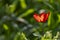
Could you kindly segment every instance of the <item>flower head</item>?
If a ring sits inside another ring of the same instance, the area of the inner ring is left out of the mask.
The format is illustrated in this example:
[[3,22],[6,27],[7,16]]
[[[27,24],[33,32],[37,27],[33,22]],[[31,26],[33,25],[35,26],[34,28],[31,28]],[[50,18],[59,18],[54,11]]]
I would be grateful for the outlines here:
[[33,16],[36,21],[39,22],[46,22],[49,16],[50,12],[46,13],[42,12],[44,13],[39,14],[35,13]]

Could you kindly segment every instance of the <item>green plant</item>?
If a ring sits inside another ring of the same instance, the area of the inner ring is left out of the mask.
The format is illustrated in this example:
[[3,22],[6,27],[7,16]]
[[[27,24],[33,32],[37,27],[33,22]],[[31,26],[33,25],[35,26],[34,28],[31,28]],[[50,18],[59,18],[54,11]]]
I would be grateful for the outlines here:
[[[60,39],[59,35],[60,37],[59,33],[60,35],[60,0],[0,0],[0,40],[59,40]],[[39,13],[39,9],[40,11],[42,9],[50,11],[50,14],[48,19],[45,23],[37,22],[34,20],[33,15],[35,13]]]

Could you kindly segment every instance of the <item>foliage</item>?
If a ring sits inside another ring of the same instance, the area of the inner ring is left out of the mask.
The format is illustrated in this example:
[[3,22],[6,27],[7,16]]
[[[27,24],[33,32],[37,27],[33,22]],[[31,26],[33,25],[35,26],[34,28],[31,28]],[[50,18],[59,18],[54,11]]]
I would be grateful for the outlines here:
[[[60,0],[0,0],[0,40],[60,40]],[[42,9],[49,11],[50,11],[50,15],[48,19],[45,23],[40,23],[42,22],[39,23],[34,20],[33,15],[35,13],[40,13],[38,12]]]

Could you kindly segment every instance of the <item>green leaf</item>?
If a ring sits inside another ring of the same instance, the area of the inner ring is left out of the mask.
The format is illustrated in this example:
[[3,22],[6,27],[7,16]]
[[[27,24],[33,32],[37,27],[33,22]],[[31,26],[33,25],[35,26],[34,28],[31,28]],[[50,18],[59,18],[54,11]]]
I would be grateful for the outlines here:
[[27,40],[27,39],[24,33],[22,32],[23,33],[18,32],[14,39],[15,40]]
[[25,2],[25,0],[19,0],[20,2],[20,4],[23,9],[27,8],[27,6]]
[[51,10],[50,15],[48,19],[48,23],[49,29],[53,29],[57,27],[58,23],[57,21],[58,19],[56,21],[57,14],[54,18],[55,13],[54,15],[54,11],[53,13]]
[[29,9],[24,13],[19,16],[20,17],[24,17],[34,12],[34,9]]
[[15,1],[10,5],[9,6],[9,10],[12,14],[15,10],[16,8],[17,1]]
[[50,14],[48,20],[48,26],[50,26],[51,20],[52,13],[50,11]]
[[3,24],[3,28],[6,30],[8,30],[8,26],[5,24]]
[[48,0],[51,2],[49,3],[54,3],[54,0]]
[[53,16],[53,12],[51,10],[48,20],[48,24],[49,28],[52,28],[54,26],[55,22]]
[[58,13],[57,17],[58,15],[58,22],[60,22],[60,15]]
[[20,38],[20,40],[27,40],[27,39],[24,33],[21,33]]

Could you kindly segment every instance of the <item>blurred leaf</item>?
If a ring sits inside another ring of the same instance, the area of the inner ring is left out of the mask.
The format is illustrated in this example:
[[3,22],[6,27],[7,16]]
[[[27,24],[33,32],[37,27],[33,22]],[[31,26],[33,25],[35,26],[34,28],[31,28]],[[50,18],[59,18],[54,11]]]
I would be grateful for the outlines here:
[[54,22],[53,15],[54,14],[51,10],[50,13],[50,15],[48,19],[48,25],[50,29],[54,26],[55,20]]
[[59,33],[58,31],[56,35],[56,37],[55,35],[53,39],[58,39]]
[[27,40],[27,39],[24,33],[21,33],[20,37],[21,39],[19,40]]
[[8,30],[8,26],[5,24],[3,24],[3,28],[6,30]]
[[53,10],[54,10],[54,8],[51,4],[47,2],[43,2],[45,5],[49,7]]
[[24,17],[34,12],[34,9],[29,9],[24,13],[19,16],[20,17]]
[[49,3],[54,3],[54,0],[48,0],[51,2]]
[[4,40],[5,36],[4,35],[0,35],[0,40]]
[[58,22],[60,22],[60,14],[56,15],[58,16]]
[[57,27],[58,23],[57,21],[58,19],[56,21],[57,13],[55,17],[54,18],[55,13],[51,11],[50,14],[49,18],[48,19],[48,23],[49,29],[53,29]]
[[18,32],[14,39],[15,40],[27,40],[27,39],[24,33],[22,32],[23,33]]
[[16,8],[17,1],[15,1],[10,5],[9,6],[9,10],[12,14],[15,10]]
[[20,4],[23,9],[27,8],[27,6],[25,2],[25,0],[19,0],[20,2]]
[[52,35],[51,31],[47,31],[41,38],[41,40],[52,40]]
[[0,9],[2,6],[2,2],[0,2]]

